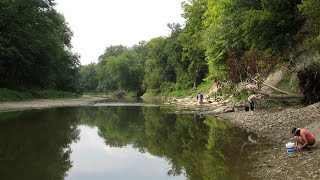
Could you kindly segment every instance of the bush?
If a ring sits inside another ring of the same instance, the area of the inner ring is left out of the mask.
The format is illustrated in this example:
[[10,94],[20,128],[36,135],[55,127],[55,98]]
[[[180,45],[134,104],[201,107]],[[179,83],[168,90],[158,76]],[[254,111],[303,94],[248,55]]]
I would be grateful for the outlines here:
[[50,98],[69,98],[74,97],[74,94],[70,92],[53,90],[48,90],[32,89],[20,88],[22,87],[12,90],[5,88],[0,88],[0,101],[17,101],[33,99],[38,98],[45,98],[43,99]]
[[5,88],[1,88],[0,91],[0,101],[13,101],[24,100],[31,99],[33,98],[31,93],[27,92],[22,92],[14,90],[10,90]]
[[304,101],[306,104],[310,104],[315,103],[320,101],[320,63],[314,63],[304,68],[298,72],[299,86],[304,96]]

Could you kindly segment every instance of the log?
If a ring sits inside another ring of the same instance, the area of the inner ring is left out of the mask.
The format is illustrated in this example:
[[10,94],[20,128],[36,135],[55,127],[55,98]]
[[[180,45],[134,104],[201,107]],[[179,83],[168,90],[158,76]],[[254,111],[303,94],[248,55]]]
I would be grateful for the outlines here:
[[288,94],[271,94],[265,93],[261,91],[258,91],[250,89],[252,91],[258,94],[260,94],[271,97],[280,98],[301,98],[305,97],[301,94],[292,94],[294,93]]
[[279,92],[286,94],[294,94],[277,88],[268,84],[263,82],[262,84],[271,88]]
[[[275,87],[264,82],[261,83],[264,85],[270,87],[270,88],[282,93],[287,94],[294,94],[287,91],[282,90]],[[252,81],[256,82],[254,83],[260,83],[256,80],[252,79]]]

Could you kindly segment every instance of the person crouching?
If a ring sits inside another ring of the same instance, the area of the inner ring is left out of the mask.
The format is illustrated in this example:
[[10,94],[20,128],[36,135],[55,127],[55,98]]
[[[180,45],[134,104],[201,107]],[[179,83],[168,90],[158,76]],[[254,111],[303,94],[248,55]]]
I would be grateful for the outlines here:
[[303,148],[308,148],[309,146],[313,146],[315,143],[315,139],[314,135],[310,133],[310,132],[303,128],[298,128],[294,127],[293,129],[292,127],[291,134],[295,136],[294,137],[293,139],[295,142],[295,146],[296,150],[299,150]]

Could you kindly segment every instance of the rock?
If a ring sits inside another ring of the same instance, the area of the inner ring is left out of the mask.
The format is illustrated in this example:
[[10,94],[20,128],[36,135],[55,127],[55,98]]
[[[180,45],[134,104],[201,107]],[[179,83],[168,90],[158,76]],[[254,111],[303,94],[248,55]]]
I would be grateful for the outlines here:
[[226,108],[227,107],[220,107],[216,109],[211,112],[215,114],[223,113]]
[[224,112],[224,113],[233,112],[235,111],[233,107],[229,107],[225,109]]

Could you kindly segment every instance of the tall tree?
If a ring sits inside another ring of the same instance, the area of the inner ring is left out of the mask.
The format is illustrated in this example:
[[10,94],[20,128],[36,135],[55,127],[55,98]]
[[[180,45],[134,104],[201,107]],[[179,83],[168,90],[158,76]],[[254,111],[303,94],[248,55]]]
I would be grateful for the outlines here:
[[302,0],[302,4],[299,7],[306,19],[306,26],[308,27],[309,31],[308,35],[307,40],[308,43],[311,48],[319,52],[320,50],[320,30],[319,32],[320,26],[320,2],[317,0]]
[[63,16],[54,9],[54,1],[48,0],[2,0],[0,4],[1,9],[0,20],[0,79],[1,86],[6,86],[14,84],[19,85],[24,85],[67,90],[75,90],[75,86],[63,86],[68,85],[76,79],[77,73],[77,69],[79,65],[79,57],[71,52],[71,45],[70,41],[72,36],[72,32],[68,27]]
[[179,40],[183,48],[182,57],[182,62],[186,63],[187,67],[186,73],[189,73],[184,77],[188,78],[183,81],[189,81],[193,82],[194,87],[198,86],[206,76],[208,71],[207,63],[205,55],[205,47],[203,41],[204,25],[203,27],[204,14],[207,9],[207,0],[191,0],[183,4],[184,13],[183,16],[186,20],[186,24],[184,28],[179,36]]

